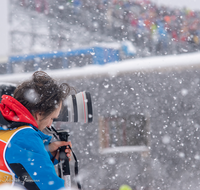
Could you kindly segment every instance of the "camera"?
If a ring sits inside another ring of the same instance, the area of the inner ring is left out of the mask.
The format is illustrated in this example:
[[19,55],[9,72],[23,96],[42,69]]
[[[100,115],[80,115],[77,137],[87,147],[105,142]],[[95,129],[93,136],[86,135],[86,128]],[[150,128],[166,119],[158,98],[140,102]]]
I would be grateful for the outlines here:
[[[73,122],[87,123],[91,123],[93,120],[93,113],[91,96],[89,92],[87,92],[83,91],[76,94],[71,95],[66,98],[63,103],[63,107],[61,111],[60,116],[56,119],[54,121]],[[12,96],[16,87],[16,85],[15,84],[7,83],[0,83],[0,101],[3,94],[11,95]]]

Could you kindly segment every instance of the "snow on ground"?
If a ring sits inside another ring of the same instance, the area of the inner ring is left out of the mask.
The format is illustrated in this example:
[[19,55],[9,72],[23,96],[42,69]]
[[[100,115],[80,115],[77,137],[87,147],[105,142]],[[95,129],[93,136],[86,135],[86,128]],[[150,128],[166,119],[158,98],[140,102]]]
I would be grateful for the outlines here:
[[[49,75],[55,79],[67,78],[84,77],[91,77],[95,75],[107,75],[114,76],[121,73],[141,71],[146,71],[169,69],[173,68],[174,69],[197,67],[199,67],[200,65],[200,53],[191,53],[189,54],[174,55],[166,56],[159,56],[147,58],[140,58],[122,61],[122,62],[109,63],[102,66],[103,65],[90,65],[83,67],[79,67],[71,69],[50,70],[46,71]],[[19,83],[31,77],[32,73],[14,73],[16,74],[12,74],[0,75],[0,82],[8,82]]]

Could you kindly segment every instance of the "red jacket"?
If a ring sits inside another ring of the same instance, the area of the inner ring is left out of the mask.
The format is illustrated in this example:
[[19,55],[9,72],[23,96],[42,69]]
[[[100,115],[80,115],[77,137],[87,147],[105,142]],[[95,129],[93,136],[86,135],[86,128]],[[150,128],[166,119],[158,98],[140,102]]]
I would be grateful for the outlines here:
[[22,104],[12,97],[8,95],[3,95],[2,98],[0,105],[0,111],[4,118],[9,121],[20,122],[27,123],[31,124],[37,128],[38,128],[38,126],[34,118],[27,108],[25,108]]

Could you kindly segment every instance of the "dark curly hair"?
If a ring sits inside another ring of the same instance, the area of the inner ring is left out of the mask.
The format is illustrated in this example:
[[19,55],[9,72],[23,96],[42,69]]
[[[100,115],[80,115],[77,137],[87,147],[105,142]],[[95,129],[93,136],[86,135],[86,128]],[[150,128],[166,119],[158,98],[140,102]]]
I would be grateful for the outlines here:
[[44,118],[53,112],[63,101],[66,97],[70,94],[71,88],[67,83],[63,83],[59,85],[56,81],[51,78],[48,74],[42,71],[36,71],[33,75],[31,80],[26,81],[19,85],[14,92],[14,98],[17,100],[24,106],[29,110],[32,115],[35,113],[41,112],[44,117]]

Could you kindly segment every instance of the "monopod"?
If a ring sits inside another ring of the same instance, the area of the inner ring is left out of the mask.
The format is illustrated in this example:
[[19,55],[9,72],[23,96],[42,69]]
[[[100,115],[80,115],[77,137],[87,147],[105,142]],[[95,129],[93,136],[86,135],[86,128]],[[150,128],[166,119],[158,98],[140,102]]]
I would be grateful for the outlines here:
[[[69,159],[66,155],[65,151],[66,147],[64,145],[62,148],[61,146],[59,150],[60,152],[59,156],[60,162],[58,166],[58,174],[60,178],[64,179],[66,188],[71,187],[71,179],[70,172]],[[69,132],[65,131],[58,131],[53,127],[50,128],[57,134],[53,134],[56,139],[57,137],[57,140],[64,141],[68,142]],[[75,166],[74,170],[75,172],[75,176],[79,175],[78,174],[78,161],[75,154],[74,153],[71,147],[68,145],[73,155],[75,162]],[[81,186],[79,182],[77,180],[77,185],[79,190],[81,190]]]

